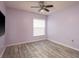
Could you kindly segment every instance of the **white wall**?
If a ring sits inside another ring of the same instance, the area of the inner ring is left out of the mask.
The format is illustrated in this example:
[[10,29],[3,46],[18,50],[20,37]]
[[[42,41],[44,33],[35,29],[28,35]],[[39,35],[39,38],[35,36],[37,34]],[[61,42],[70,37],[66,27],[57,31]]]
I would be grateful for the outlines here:
[[[18,10],[10,8],[7,8],[7,12],[6,21],[7,19],[6,24],[6,28],[7,32],[6,30],[7,33],[6,38],[7,39],[6,43],[7,41],[6,45],[12,45],[16,44],[23,43],[31,42],[41,40],[39,39],[35,39],[32,35],[32,31],[33,27],[32,29],[33,23],[32,25],[33,19],[34,18],[42,18],[43,19],[44,18],[45,20],[45,16],[36,14],[35,13],[25,12],[27,11]],[[36,38],[38,38],[37,36]],[[33,38],[34,38],[34,39],[33,40]]]
[[[5,49],[5,34],[2,36],[0,36],[0,58],[2,54],[4,49]],[[0,10],[6,17],[6,9],[4,4],[5,3],[0,1]]]
[[[55,12],[48,16],[47,25],[47,31],[48,39],[52,41],[56,41],[64,44],[71,47],[79,49],[79,4],[78,6],[74,6],[59,12]],[[71,41],[74,40],[73,42]]]

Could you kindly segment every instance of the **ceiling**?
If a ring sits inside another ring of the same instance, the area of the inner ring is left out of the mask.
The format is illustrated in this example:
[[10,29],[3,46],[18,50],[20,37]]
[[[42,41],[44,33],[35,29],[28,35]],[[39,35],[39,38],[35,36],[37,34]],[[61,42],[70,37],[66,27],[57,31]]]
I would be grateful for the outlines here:
[[69,8],[69,7],[74,6],[78,4],[79,4],[79,2],[77,1],[45,1],[45,5],[47,5],[51,4],[55,6],[51,8],[47,8],[51,11],[49,12],[40,13],[39,10],[38,12],[39,8],[31,8],[31,6],[38,6],[38,1],[6,1],[5,3],[7,7],[12,8],[13,8],[26,11],[32,12],[40,14],[47,15],[53,12],[58,11]]

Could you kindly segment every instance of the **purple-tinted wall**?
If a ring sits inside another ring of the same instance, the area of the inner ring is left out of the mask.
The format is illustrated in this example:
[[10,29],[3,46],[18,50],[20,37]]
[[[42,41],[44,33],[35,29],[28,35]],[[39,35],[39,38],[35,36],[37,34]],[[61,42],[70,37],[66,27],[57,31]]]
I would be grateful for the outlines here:
[[71,47],[78,49],[79,49],[79,5],[77,5],[72,7],[71,7],[62,11],[52,13],[52,14],[48,16],[47,25],[47,32],[48,38],[49,40],[59,42]]
[[43,40],[41,39],[46,37],[44,36],[38,37],[34,37],[32,36],[33,32],[32,34],[33,30],[33,18],[40,18],[44,19],[47,18],[43,15],[41,15],[29,12],[15,9],[9,8],[7,8],[7,12],[6,21],[7,19],[6,24],[6,28],[7,32],[6,30],[7,33],[6,38],[7,39],[6,43],[7,41],[6,45],[11,45],[23,43],[31,42],[41,40]]

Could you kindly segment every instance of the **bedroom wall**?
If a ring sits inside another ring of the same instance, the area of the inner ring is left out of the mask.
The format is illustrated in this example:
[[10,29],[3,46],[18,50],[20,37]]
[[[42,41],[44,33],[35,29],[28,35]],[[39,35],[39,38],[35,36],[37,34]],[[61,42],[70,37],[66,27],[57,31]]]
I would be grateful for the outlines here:
[[[1,57],[5,48],[5,34],[1,36],[0,37],[0,57]],[[4,4],[5,3],[0,1],[0,10],[6,17],[6,8]]]
[[49,40],[63,44],[69,47],[71,47],[77,50],[79,50],[79,5],[78,5],[71,7],[61,11],[55,12],[53,13],[48,16],[47,25],[47,32],[48,38]]
[[[7,14],[6,18],[7,20],[6,22],[7,32],[6,40],[7,39],[6,43],[7,41],[6,45],[8,46],[18,44],[31,42],[40,40],[44,40],[40,38],[45,38],[45,36],[41,37],[43,36],[39,37],[33,37],[32,35],[33,27],[32,29],[33,24],[32,21],[33,23],[33,18],[40,18],[45,19],[46,17],[42,15],[37,14],[25,11],[15,9],[9,8],[7,8]],[[37,39],[36,40],[36,38],[37,38]]]

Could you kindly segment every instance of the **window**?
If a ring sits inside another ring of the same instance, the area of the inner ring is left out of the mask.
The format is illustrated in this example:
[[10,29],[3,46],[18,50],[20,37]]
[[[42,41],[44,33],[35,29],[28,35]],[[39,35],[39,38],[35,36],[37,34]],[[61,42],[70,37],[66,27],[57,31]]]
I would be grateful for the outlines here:
[[36,36],[45,35],[45,20],[43,19],[34,19],[33,22],[33,36]]

